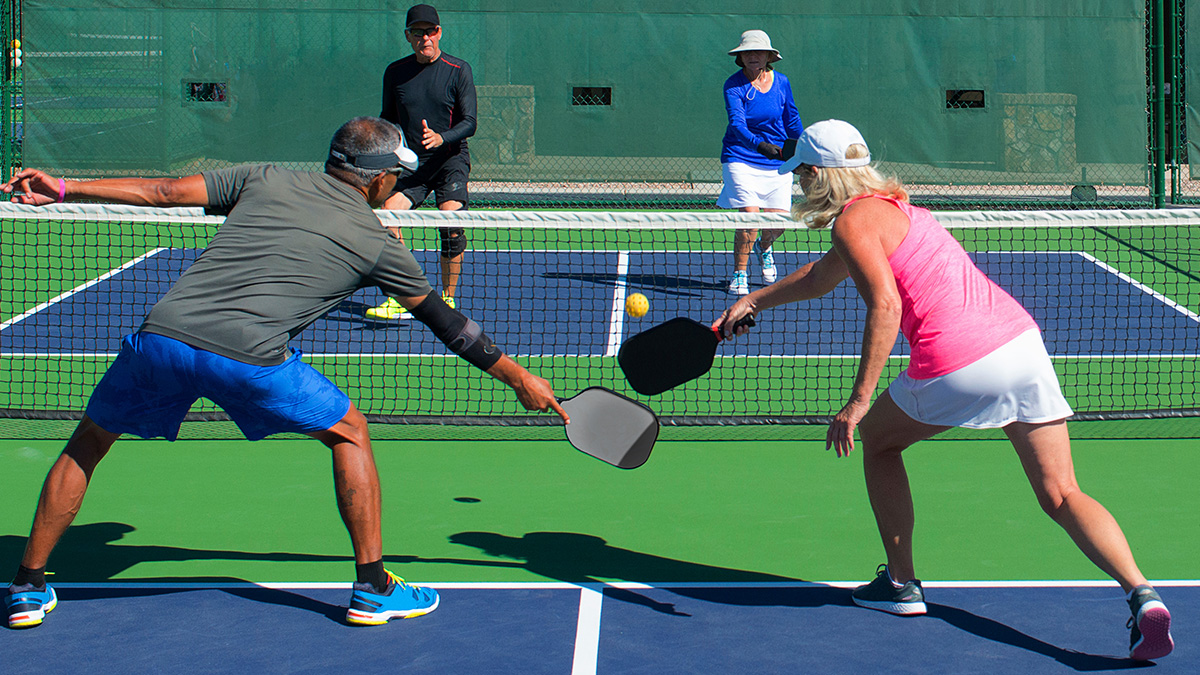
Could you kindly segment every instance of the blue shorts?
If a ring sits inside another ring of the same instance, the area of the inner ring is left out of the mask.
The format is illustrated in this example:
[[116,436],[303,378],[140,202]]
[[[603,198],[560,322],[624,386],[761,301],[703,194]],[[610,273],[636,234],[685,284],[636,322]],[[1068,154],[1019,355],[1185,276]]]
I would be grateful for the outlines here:
[[311,433],[330,429],[347,414],[351,404],[348,396],[294,352],[284,363],[273,366],[254,366],[163,336],[140,332],[124,337],[121,352],[93,391],[85,414],[105,430],[115,433],[129,433],[145,438],[164,437],[174,442],[185,415],[198,398],[208,398],[226,411],[248,440],[257,440],[278,432]]

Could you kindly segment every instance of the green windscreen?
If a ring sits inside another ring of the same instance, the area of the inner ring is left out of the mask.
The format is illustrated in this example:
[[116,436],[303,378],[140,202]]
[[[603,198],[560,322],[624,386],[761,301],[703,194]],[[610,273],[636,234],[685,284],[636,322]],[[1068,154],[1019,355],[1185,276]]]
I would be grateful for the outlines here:
[[[712,204],[719,186],[721,141],[727,121],[721,86],[737,69],[728,52],[747,28],[764,29],[784,58],[774,66],[789,78],[804,123],[835,117],[856,123],[886,167],[929,197],[1000,199],[1070,199],[1073,185],[1096,186],[1100,199],[1144,198],[1147,175],[1145,0],[974,2],[871,0],[773,0],[735,8],[710,0],[641,2],[514,0],[494,3],[441,2],[442,49],[471,63],[479,95],[478,133],[471,139],[473,197],[505,204],[570,201],[571,194],[605,202]],[[294,168],[318,168],[333,130],[351,116],[380,113],[382,73],[387,64],[412,52],[403,35],[404,4],[352,1],[24,0],[22,14],[24,48],[24,164],[78,177],[129,173],[179,175],[233,163],[274,162]],[[1098,193],[1075,191],[1086,202]]]

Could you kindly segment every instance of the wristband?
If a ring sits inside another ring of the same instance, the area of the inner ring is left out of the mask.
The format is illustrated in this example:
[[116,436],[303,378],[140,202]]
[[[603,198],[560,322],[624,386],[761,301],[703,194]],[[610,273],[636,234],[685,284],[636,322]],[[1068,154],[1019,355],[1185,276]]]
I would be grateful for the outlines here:
[[60,177],[59,182],[58,198],[57,201],[59,203],[65,202],[66,192],[66,186],[65,179],[61,178]]

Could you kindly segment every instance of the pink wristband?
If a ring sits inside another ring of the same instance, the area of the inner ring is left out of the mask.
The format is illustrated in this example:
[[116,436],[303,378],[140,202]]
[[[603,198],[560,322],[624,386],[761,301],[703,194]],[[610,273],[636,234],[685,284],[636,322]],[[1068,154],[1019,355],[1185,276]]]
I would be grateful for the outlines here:
[[64,178],[59,178],[59,186],[58,197],[57,201],[60,203],[65,201],[66,193],[66,186]]

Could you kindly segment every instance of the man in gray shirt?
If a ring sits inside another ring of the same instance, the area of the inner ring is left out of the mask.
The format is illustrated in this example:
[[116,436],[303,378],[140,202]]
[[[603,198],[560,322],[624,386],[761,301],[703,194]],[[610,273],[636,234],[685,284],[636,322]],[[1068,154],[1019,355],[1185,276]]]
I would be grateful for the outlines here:
[[206,397],[221,406],[251,441],[279,432],[300,432],[320,440],[332,450],[336,501],[354,547],[357,577],[346,621],[369,626],[429,612],[438,606],[435,590],[409,585],[383,568],[379,482],[365,419],[341,390],[289,349],[287,341],[361,287],[377,286],[408,309],[454,352],[511,387],[527,410],[552,410],[568,421],[548,382],[530,373],[500,351],[476,323],[446,304],[431,287],[409,250],[385,229],[373,211],[391,194],[401,168],[415,169],[417,162],[396,126],[380,118],[362,117],[348,121],[334,134],[324,173],[296,172],[267,165],[243,166],[175,179],[120,178],[81,182],[60,180],[35,169],[22,170],[1,188],[19,203],[38,205],[84,199],[148,206],[202,206],[228,214],[224,224],[200,256],[150,312],[138,332],[125,338],[121,352],[93,392],[83,419],[45,481],[21,565],[4,598],[10,627],[35,627],[58,602],[54,590],[45,581],[45,566],[52,550],[77,513],[95,467],[122,433],[175,440],[183,417],[197,398]]

